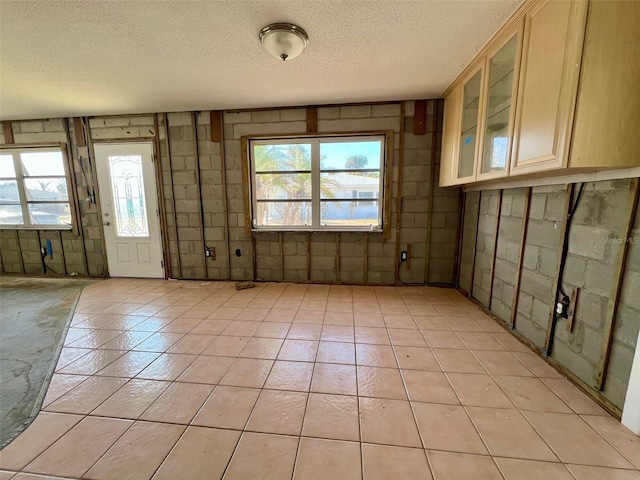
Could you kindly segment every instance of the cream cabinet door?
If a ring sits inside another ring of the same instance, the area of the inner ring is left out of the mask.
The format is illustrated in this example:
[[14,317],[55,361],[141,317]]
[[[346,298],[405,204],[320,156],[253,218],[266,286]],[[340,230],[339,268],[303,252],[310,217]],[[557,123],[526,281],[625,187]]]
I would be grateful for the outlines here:
[[459,140],[458,134],[460,127],[461,97],[462,87],[460,83],[444,98],[444,107],[443,131],[440,170],[440,179],[439,184],[441,187],[446,186],[450,186],[454,184],[454,166],[458,154]]
[[521,44],[521,28],[522,22],[519,22],[498,37],[493,47],[488,51],[485,68],[486,72],[485,103],[483,114],[482,148],[479,152],[479,159],[477,163],[477,181],[504,177],[508,175],[513,135],[514,116],[516,107],[515,102],[518,83],[519,67]]
[[556,168],[566,166],[576,97],[586,16],[587,2],[583,0],[554,0],[541,2],[525,13],[522,59],[518,92],[511,172],[512,175]]

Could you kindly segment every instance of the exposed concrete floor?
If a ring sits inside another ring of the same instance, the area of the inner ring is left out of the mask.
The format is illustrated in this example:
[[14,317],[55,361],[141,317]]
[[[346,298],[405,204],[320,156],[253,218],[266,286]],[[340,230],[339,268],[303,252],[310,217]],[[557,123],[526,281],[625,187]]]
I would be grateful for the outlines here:
[[0,280],[0,447],[3,446],[21,431],[34,412],[34,408],[40,406],[44,395],[43,386],[49,379],[53,365],[57,359],[57,353],[60,340],[82,290],[86,286],[96,283],[96,280],[80,279],[56,279],[13,277],[2,276]]

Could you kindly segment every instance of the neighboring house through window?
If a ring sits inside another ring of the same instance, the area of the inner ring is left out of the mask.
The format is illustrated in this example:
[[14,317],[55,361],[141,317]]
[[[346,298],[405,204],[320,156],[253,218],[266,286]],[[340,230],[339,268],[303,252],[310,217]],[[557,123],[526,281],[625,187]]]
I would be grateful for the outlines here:
[[17,228],[44,227],[71,228],[72,223],[65,158],[60,148],[36,148],[4,149],[0,150],[0,227],[13,227]]
[[382,229],[386,135],[372,135],[326,136],[248,139],[249,146],[253,228],[259,230],[355,230],[378,231]]

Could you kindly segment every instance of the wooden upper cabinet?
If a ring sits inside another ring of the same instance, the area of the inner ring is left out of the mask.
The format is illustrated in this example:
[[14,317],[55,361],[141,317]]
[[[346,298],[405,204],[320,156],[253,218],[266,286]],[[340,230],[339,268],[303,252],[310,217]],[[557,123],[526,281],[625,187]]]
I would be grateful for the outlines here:
[[588,18],[576,115],[569,167],[575,168],[612,167],[619,168],[640,166],[640,1],[595,1],[590,4]]
[[446,91],[441,185],[461,184],[531,174],[539,178],[544,171],[549,176],[617,168],[640,167],[640,22],[640,0],[525,0],[498,32]]
[[537,2],[532,8],[525,12],[521,66],[517,102],[511,175],[552,169],[567,166],[572,124],[579,76],[587,6],[587,1],[550,0]]
[[444,104],[443,134],[442,141],[439,186],[450,186],[454,184],[454,173],[453,169],[458,153],[458,136],[460,120],[462,85],[458,85],[445,97]]
[[482,112],[483,120],[481,149],[478,156],[476,180],[484,180],[503,177],[508,175],[512,144],[515,109],[518,81],[521,44],[521,28],[522,22],[518,22],[499,37],[488,51],[485,62],[485,68],[484,107]]

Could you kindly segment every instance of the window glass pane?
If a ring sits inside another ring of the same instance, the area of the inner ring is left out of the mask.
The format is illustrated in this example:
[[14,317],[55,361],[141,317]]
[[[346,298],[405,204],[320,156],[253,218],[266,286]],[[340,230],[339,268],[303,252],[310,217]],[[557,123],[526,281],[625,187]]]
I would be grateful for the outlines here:
[[14,180],[10,181],[4,180],[0,182],[0,203],[20,203],[19,190],[18,192],[17,181]]
[[71,217],[69,203],[56,203],[54,204],[29,204],[28,206],[31,223],[35,225],[71,225]]
[[284,174],[256,174],[256,199],[311,199],[311,174],[303,174],[288,173]]
[[354,226],[363,227],[372,226],[379,227],[378,210],[378,201],[345,201],[341,202],[327,201],[322,201],[320,214],[322,226],[331,226],[335,227],[346,226]]
[[20,153],[23,171],[24,176],[64,176],[65,174],[63,159],[61,151],[42,152],[44,151],[35,151],[33,152],[24,152]]
[[362,172],[344,173],[340,173],[322,173],[320,181],[321,192],[321,199],[349,199],[362,197],[362,193],[369,192],[372,196],[368,198],[379,198],[380,176],[380,172]]
[[64,201],[68,200],[68,196],[66,180],[65,178],[37,178],[31,177],[24,180],[26,197],[28,201]]
[[15,178],[15,169],[13,161],[13,155],[0,154],[0,178]]
[[129,156],[109,156],[109,162],[114,204],[114,210],[116,225],[116,235],[122,237],[145,237],[149,236],[142,167],[142,158],[139,154]]
[[19,225],[24,224],[22,212],[20,205],[0,205],[0,224]]
[[277,144],[275,145],[255,145],[253,150],[254,166],[256,172],[267,171],[311,171],[311,144]]
[[460,139],[460,151],[457,178],[467,177],[473,175],[474,167],[476,139],[478,123],[479,107],[482,74],[479,70],[464,86],[462,129]]
[[321,170],[363,169],[380,169],[381,163],[381,139],[374,141],[321,142],[320,146]]
[[258,202],[255,220],[256,226],[312,226],[311,202]]
[[508,136],[515,62],[517,46],[517,36],[513,36],[492,58],[489,76],[489,86],[484,145],[484,152],[482,162],[482,173],[504,170],[506,167],[508,155],[507,149],[508,145]]

